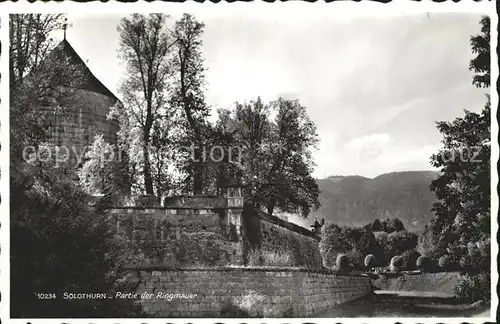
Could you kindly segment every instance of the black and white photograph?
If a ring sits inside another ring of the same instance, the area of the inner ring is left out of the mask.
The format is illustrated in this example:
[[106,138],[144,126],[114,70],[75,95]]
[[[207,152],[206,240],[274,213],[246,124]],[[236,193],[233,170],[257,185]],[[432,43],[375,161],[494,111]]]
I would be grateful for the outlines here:
[[2,13],[2,59],[9,63],[2,65],[2,110],[2,131],[9,144],[0,146],[10,165],[2,170],[2,213],[8,213],[2,224],[2,282],[3,315],[19,323],[37,323],[36,319],[96,319],[136,319],[154,323],[154,319],[211,319],[219,321],[259,318],[274,321],[297,318],[314,322],[329,318],[338,322],[383,318],[453,323],[495,321],[497,303],[497,194],[498,126],[496,117],[498,98],[494,85],[498,72],[496,50],[497,18],[492,5],[489,11],[388,11],[334,13],[333,3],[321,10],[299,5],[286,12],[284,3],[266,11],[235,10],[227,3],[220,10],[178,6],[150,12],[82,10],[23,12]]

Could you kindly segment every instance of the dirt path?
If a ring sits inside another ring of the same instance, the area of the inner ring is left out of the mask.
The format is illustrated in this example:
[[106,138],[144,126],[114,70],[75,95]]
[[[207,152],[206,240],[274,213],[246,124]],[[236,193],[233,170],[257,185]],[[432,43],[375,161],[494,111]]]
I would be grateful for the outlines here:
[[489,317],[490,311],[490,305],[474,306],[461,304],[455,299],[453,295],[441,293],[424,292],[378,291],[377,293],[333,308],[320,313],[316,317],[330,318],[333,317],[466,317]]

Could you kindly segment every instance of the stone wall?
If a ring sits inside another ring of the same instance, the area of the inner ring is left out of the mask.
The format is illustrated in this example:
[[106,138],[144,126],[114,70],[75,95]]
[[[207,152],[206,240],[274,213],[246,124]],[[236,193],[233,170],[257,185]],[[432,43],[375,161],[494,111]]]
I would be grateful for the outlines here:
[[[239,264],[243,263],[240,237],[232,237],[231,229],[236,227],[229,213],[222,209],[196,208],[186,208],[136,207],[134,208],[115,208],[110,211],[111,220],[115,223],[118,235],[123,242],[124,253],[130,264],[140,265],[149,264],[164,264],[173,266],[198,265],[216,265]],[[237,232],[241,231],[238,226]]]
[[310,231],[297,225],[274,216],[258,211],[245,210],[244,214],[246,235],[248,242],[247,250],[258,249],[264,252],[266,251],[275,252],[286,253],[290,255],[294,266],[302,266],[315,269],[322,269],[322,258],[319,249],[319,237]]
[[340,275],[324,271],[306,271],[299,269],[281,268],[253,269],[249,268],[179,269],[171,269],[163,267],[144,267],[133,269],[131,280],[139,280],[138,299],[148,314],[159,317],[214,317],[227,316],[231,317],[231,313],[224,313],[231,309],[230,305],[238,305],[237,298],[254,292],[267,297],[260,307],[272,310],[273,317],[309,317],[335,306],[370,294],[372,290],[370,280],[367,276],[355,275]]
[[282,265],[301,267],[312,269],[322,269],[322,259],[319,250],[319,237],[309,230],[271,215],[246,208],[243,212],[242,197],[232,197],[228,198],[201,196],[166,197],[163,207],[158,206],[156,197],[142,197],[139,202],[140,207],[113,208],[110,212],[122,239],[130,264],[205,265],[223,265],[247,263],[252,250],[259,250],[263,254],[268,252],[289,254],[291,263]]

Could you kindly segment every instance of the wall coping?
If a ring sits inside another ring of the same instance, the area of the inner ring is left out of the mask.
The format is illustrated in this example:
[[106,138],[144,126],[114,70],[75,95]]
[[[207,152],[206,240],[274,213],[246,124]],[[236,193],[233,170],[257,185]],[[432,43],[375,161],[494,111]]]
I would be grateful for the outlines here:
[[188,272],[192,271],[221,272],[239,272],[243,271],[248,272],[279,272],[302,273],[306,273],[327,274],[348,277],[363,277],[370,278],[368,274],[356,272],[346,273],[341,273],[327,269],[316,269],[293,267],[243,267],[245,266],[235,267],[226,266],[218,267],[174,267],[176,266],[158,264],[156,265],[130,265],[124,266],[125,270],[140,271],[184,271]]
[[136,210],[162,210],[160,211],[167,210],[223,210],[230,209],[241,210],[244,208],[242,207],[233,206],[219,207],[206,207],[196,206],[194,207],[178,206],[126,206],[116,206],[109,209],[110,210],[125,210],[129,209]]
[[257,213],[260,219],[267,221],[274,224],[285,228],[302,235],[310,237],[319,241],[321,238],[317,235],[311,231],[303,227],[293,223],[284,220],[278,217],[264,212],[259,210]]

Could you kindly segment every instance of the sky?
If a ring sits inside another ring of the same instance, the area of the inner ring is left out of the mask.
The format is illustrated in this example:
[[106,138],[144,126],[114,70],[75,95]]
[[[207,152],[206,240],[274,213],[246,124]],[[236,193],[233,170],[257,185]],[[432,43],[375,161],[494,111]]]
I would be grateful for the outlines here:
[[[194,16],[205,24],[202,52],[205,60],[207,86],[206,100],[213,110],[232,107],[235,102],[254,100],[259,96],[266,101],[276,100],[280,97],[299,100],[307,109],[309,116],[317,125],[320,142],[314,156],[316,167],[313,175],[319,179],[334,175],[358,175],[373,177],[388,172],[412,170],[433,170],[428,158],[439,149],[442,137],[436,128],[436,121],[451,120],[463,114],[463,109],[479,112],[486,102],[486,90],[475,88],[471,83],[473,74],[468,68],[472,54],[470,48],[470,36],[480,33],[479,15],[459,13],[410,14],[386,17],[353,16],[345,17],[322,14],[296,16],[281,14],[271,16],[255,14],[219,15],[199,13]],[[119,45],[117,29],[121,16],[115,15],[87,16],[67,15],[71,26],[67,32],[67,39],[97,77],[119,97],[118,84],[125,75],[125,69],[117,57]],[[180,17],[171,16],[172,22]]]

